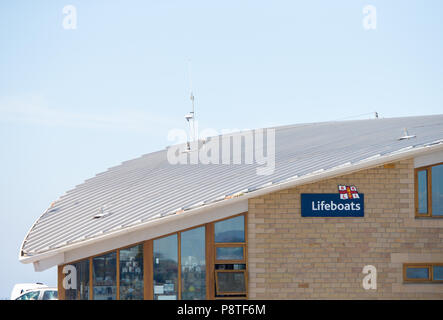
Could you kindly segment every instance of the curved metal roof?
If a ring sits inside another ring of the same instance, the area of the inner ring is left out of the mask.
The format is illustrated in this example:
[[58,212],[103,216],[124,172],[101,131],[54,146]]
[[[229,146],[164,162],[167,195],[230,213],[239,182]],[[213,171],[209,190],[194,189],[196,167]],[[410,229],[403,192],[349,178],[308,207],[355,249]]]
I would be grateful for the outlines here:
[[[95,176],[67,192],[51,205],[36,221],[24,239],[20,253],[20,257],[27,257],[54,250],[75,243],[103,235],[117,229],[126,228],[184,210],[222,200],[238,193],[259,189],[269,184],[305,176],[323,170],[376,157],[381,157],[412,148],[417,148],[443,142],[443,115],[426,116],[302,124],[272,128],[275,129],[275,171],[269,175],[257,175],[256,168],[264,166],[259,164],[232,164],[232,151],[230,164],[169,164],[167,157],[167,149],[145,155],[123,163]],[[242,132],[211,138],[226,138],[243,134]],[[399,140],[405,133],[405,127],[408,135],[416,137]],[[97,218],[97,214],[104,216]]]

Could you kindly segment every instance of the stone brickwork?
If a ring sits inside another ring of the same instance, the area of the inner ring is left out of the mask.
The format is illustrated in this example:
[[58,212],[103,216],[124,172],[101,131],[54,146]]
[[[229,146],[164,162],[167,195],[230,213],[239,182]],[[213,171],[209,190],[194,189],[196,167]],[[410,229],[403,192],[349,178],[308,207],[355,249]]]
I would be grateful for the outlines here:
[[[410,159],[393,164],[370,169],[310,184],[265,195],[249,200],[248,219],[248,247],[249,299],[443,299],[443,284],[403,284],[402,264],[408,262],[443,262],[443,219],[435,219],[423,221],[414,217],[414,161]],[[300,210],[300,193],[337,193],[338,184],[357,186],[359,193],[365,194],[365,216],[361,218],[302,218]],[[377,269],[377,290],[365,290],[361,284],[365,275],[362,272],[364,265],[374,265]]]

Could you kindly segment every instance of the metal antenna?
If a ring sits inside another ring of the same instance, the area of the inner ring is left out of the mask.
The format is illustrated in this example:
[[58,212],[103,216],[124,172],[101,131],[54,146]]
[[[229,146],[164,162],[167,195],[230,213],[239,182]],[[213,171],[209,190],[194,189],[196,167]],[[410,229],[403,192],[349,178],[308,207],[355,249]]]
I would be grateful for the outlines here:
[[190,90],[190,99],[192,103],[192,109],[191,113],[193,117],[193,140],[198,139],[196,136],[195,127],[195,121],[196,117],[195,110],[195,98],[193,93],[192,74],[191,62],[189,59],[188,63],[189,71]]
[[[194,141],[196,137],[195,126],[195,98],[193,93],[192,84],[191,63],[190,59],[188,62],[188,67],[190,86],[190,98],[192,105],[192,111],[184,116],[189,125],[191,142],[192,141]],[[187,150],[190,151],[190,143],[188,142],[187,146]],[[191,121],[192,119],[192,123],[191,125]]]

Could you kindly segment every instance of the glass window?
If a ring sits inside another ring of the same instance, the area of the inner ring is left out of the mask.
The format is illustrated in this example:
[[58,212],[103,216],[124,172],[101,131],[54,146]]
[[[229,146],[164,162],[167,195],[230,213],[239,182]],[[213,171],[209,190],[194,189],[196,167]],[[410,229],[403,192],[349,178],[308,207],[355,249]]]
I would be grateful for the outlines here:
[[27,293],[26,293],[17,298],[16,300],[38,300],[40,293],[40,291],[32,291]]
[[76,270],[77,282],[76,289],[69,289],[65,290],[65,300],[89,300],[89,259],[72,264]]
[[215,267],[216,270],[245,270],[246,268],[246,264],[216,264]]
[[205,227],[201,227],[186,231],[181,233],[181,267],[182,293],[181,298],[185,300],[202,300],[206,299],[206,275],[205,252]]
[[153,268],[154,284],[154,300],[176,300],[177,298],[178,261],[178,253],[177,234],[175,234],[170,236],[154,240],[153,245],[154,264]]
[[240,295],[246,293],[246,288],[245,271],[226,271],[216,270],[216,291],[217,295]]
[[443,216],[443,165],[439,165],[431,167],[431,176],[432,174],[431,180],[432,186],[431,184],[432,196],[432,216]]
[[426,267],[408,267],[406,270],[406,278],[408,279],[421,280],[425,280],[429,279],[429,269]]
[[422,170],[417,172],[418,184],[418,213],[421,214],[425,214],[428,212],[427,205],[428,201],[427,186],[427,170]]
[[245,242],[244,221],[244,216],[242,215],[233,218],[221,221],[214,223],[215,239],[215,243],[220,243]]
[[143,273],[143,245],[142,244],[129,248],[120,250],[119,254],[120,278],[120,300],[143,300],[144,296]]
[[93,258],[93,299],[98,300],[116,300],[116,252],[112,252],[98,257]]
[[243,260],[244,258],[244,254],[243,247],[217,247],[216,250],[216,260]]
[[57,300],[58,297],[57,292],[58,291],[52,290],[48,290],[44,291],[44,292],[42,300]]
[[442,281],[443,281],[443,265],[439,266],[433,266],[433,280]]

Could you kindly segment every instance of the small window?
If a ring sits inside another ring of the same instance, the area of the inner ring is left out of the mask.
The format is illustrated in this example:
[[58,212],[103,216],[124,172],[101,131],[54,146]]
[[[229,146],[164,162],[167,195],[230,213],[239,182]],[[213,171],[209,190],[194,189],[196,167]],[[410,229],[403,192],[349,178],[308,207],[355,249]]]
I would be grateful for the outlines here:
[[231,296],[232,295],[246,295],[246,274],[245,270],[216,270],[216,294],[219,295]]
[[403,273],[405,282],[443,282],[443,264],[423,263],[419,264],[404,264],[403,269],[404,267]]
[[430,273],[429,272],[429,267],[417,267],[411,266],[406,269],[406,279],[411,280],[429,280]]
[[431,196],[432,216],[438,216],[443,217],[443,164],[435,166],[431,167],[431,179],[432,181],[431,186],[432,198]]
[[443,164],[439,164],[415,169],[415,187],[416,217],[443,217]]
[[417,172],[418,195],[418,214],[421,215],[426,215],[428,212],[428,199],[427,184],[428,186],[427,179],[427,170],[421,170]]
[[443,265],[437,265],[433,266],[433,280],[436,281],[443,281]]
[[215,243],[241,243],[245,242],[245,225],[244,216],[243,215],[225,220],[219,221],[214,224],[215,238]]
[[240,262],[244,262],[245,258],[244,253],[244,247],[242,246],[217,246],[216,249],[216,263],[222,263],[233,262],[231,263]]
[[53,290],[48,290],[44,291],[44,292],[42,300],[57,300],[58,296],[57,291]]

